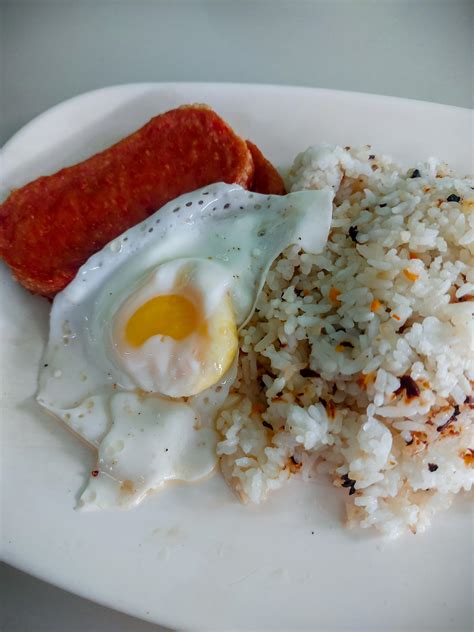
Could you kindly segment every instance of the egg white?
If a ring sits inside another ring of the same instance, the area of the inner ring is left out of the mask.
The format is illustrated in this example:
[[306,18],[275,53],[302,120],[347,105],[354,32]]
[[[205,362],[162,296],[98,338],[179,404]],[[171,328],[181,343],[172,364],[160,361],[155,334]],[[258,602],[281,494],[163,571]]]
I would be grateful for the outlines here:
[[[139,289],[160,265],[180,259],[200,260],[213,263],[222,274],[231,297],[237,325],[241,327],[251,316],[271,263],[289,244],[298,244],[309,253],[321,252],[327,240],[331,218],[332,194],[328,191],[303,191],[283,196],[267,196],[249,192],[238,186],[219,183],[185,195],[166,205],[146,220],[127,231],[87,261],[74,279],[54,300],[50,320],[50,335],[39,378],[38,402],[56,415],[75,432],[99,449],[99,475],[92,477],[81,501],[84,507],[130,506],[140,501],[148,490],[159,488],[168,479],[191,481],[207,475],[216,464],[212,424],[215,414],[225,399],[235,376],[235,365],[212,387],[190,398],[171,400],[157,393],[147,396],[137,390],[137,382],[116,358],[110,345],[111,327],[117,312],[126,299]],[[128,438],[132,426],[143,430],[146,442]],[[181,436],[184,447],[168,453],[161,450],[165,442],[178,447]],[[117,441],[128,447],[115,453],[107,447]],[[134,413],[124,414],[124,401]],[[206,430],[206,440],[199,440],[199,432]],[[212,283],[208,289],[210,298],[213,291]]]

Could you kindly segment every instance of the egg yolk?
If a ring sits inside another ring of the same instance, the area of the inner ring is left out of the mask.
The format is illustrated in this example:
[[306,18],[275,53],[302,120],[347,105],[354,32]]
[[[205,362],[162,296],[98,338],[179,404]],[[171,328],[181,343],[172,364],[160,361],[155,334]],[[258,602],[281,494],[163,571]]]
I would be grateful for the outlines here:
[[182,340],[198,329],[199,325],[199,314],[194,304],[184,296],[175,294],[156,296],[139,307],[127,322],[125,333],[127,341],[134,347],[141,347],[151,336],[161,335],[170,337],[176,340]]
[[231,296],[226,292],[206,313],[204,299],[199,288],[189,286],[175,290],[168,294],[148,295],[142,302],[136,301],[133,309],[118,314],[115,326],[114,344],[125,369],[141,389],[150,392],[156,392],[172,397],[192,396],[203,391],[218,382],[230,367],[238,351],[238,335]]

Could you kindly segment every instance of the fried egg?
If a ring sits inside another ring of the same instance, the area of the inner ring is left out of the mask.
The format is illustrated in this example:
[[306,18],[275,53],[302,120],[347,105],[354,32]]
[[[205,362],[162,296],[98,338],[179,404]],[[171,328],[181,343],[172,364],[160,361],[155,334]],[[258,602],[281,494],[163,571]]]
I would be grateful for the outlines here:
[[216,465],[214,417],[225,400],[236,375],[239,330],[251,316],[271,263],[289,244],[299,244],[307,253],[320,253],[326,244],[331,219],[332,195],[329,191],[303,191],[281,196],[269,196],[248,192],[238,185],[218,184],[181,196],[129,230],[91,257],[81,268],[73,281],[54,299],[50,320],[50,335],[39,378],[37,401],[98,450],[98,463],[78,504],[86,509],[136,505],[144,496],[171,480],[196,481],[209,475]]

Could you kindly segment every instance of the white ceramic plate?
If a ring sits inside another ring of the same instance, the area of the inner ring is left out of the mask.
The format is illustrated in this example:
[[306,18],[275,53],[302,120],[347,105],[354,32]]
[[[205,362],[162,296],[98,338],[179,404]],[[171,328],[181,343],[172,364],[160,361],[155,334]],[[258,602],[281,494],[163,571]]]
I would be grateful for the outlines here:
[[[344,494],[323,479],[305,484],[296,479],[261,507],[241,506],[218,475],[203,484],[170,487],[131,512],[78,513],[73,510],[75,498],[95,460],[89,449],[35,405],[33,397],[38,364],[47,334],[48,302],[28,294],[1,268],[0,334],[2,342],[3,447],[2,452],[3,554],[5,561],[68,590],[117,609],[175,628],[200,629],[385,629],[470,629],[472,577],[472,512],[466,499],[458,501],[450,512],[438,516],[432,529],[423,536],[407,535],[394,543],[384,543],[376,533],[342,529]],[[456,108],[377,96],[320,90],[265,86],[210,84],[141,84],[109,88],[89,93],[59,105],[26,126],[2,149],[4,191],[88,156],[142,125],[154,114],[186,102],[208,102],[242,135],[255,141],[275,164],[286,165],[309,144],[324,141],[346,144],[369,143],[405,162],[438,154],[462,172],[472,171],[472,112]]]

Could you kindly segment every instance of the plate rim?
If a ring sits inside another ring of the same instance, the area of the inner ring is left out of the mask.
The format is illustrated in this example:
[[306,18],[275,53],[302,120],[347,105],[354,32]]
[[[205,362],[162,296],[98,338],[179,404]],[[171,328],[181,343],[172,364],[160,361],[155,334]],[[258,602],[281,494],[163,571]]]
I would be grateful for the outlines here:
[[469,114],[474,118],[474,108],[465,107],[417,99],[359,91],[355,91],[286,84],[282,85],[271,83],[231,82],[219,82],[205,81],[191,82],[187,81],[151,82],[127,82],[108,85],[77,94],[67,98],[53,105],[35,116],[10,136],[0,148],[0,157],[5,150],[9,150],[9,145],[17,142],[18,138],[41,120],[66,105],[90,96],[119,88],[136,88],[157,87],[170,88],[177,87],[186,88],[210,86],[228,89],[275,89],[294,92],[295,91],[318,93],[329,95],[336,95],[385,101],[407,105],[415,105],[447,111],[457,111],[465,114]]

